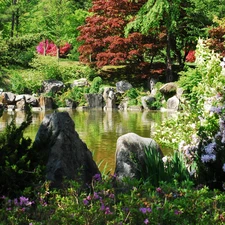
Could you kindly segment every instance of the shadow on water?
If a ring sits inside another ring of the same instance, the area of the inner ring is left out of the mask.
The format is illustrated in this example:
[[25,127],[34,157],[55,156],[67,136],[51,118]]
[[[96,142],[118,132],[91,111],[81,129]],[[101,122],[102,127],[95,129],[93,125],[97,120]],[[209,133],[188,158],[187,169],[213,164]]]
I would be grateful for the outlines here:
[[[115,110],[103,111],[99,109],[92,109],[90,110],[85,110],[81,111],[73,110],[68,111],[75,124],[75,129],[83,141],[92,152],[95,160],[98,165],[102,160],[101,171],[106,165],[106,171],[114,172],[115,162],[116,141],[121,135],[132,132],[144,137],[150,137],[155,130],[156,124],[160,124],[163,119],[169,115],[158,111],[121,111]],[[45,115],[51,113],[51,111],[43,112],[33,112],[33,121],[26,131],[26,135],[33,139],[35,138],[38,129]],[[0,131],[2,131],[6,125],[11,121],[14,116],[17,125],[24,121],[25,115],[23,112],[4,112],[2,117],[0,119]],[[163,150],[164,154],[168,154],[168,149]]]

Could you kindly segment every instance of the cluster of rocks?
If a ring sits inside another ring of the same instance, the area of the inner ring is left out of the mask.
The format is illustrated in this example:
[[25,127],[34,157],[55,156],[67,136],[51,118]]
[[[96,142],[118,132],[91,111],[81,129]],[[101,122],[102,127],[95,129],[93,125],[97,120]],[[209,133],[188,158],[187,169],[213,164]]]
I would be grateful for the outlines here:
[[[93,159],[91,151],[87,147],[87,146],[80,138],[78,134],[75,130],[75,125],[68,112],[55,112],[45,117],[37,133],[34,144],[39,152],[48,156],[46,163],[46,179],[52,182],[55,187],[61,187],[63,182],[64,178],[75,180],[82,183],[84,185],[91,182],[93,178],[96,174],[101,174],[96,164]],[[137,165],[140,165],[144,163],[145,156],[144,152],[146,148],[152,148],[160,153],[162,157],[163,155],[157,143],[153,139],[141,137],[134,133],[129,133],[119,137],[117,141],[116,156],[116,165],[115,172],[118,178],[122,179],[125,177],[136,178],[140,178],[140,172]],[[135,161],[131,160],[135,156]]]
[[16,95],[16,94],[9,92],[2,92],[0,96],[0,107],[3,108],[7,109],[9,111],[19,111],[24,110],[29,106],[31,106],[33,111],[38,111],[52,109],[53,107],[53,100],[51,97],[47,97],[43,96],[37,97],[33,95],[27,94]]
[[[156,80],[150,80],[150,95],[147,95],[141,98],[142,106],[128,106],[129,99],[121,97],[123,93],[132,88],[132,86],[129,82],[125,81],[121,81],[117,82],[115,87],[104,87],[102,94],[85,94],[87,105],[85,108],[102,108],[106,110],[110,109],[117,108],[121,110],[143,110],[155,109],[151,107],[152,103],[156,101],[155,97],[157,90],[154,88]],[[50,92],[53,95],[63,90],[64,86],[63,82],[55,80],[48,80],[44,81],[41,89],[42,94],[38,97],[34,95],[27,94],[23,94],[17,95],[13,93],[9,92],[0,91],[0,107],[5,107],[9,112],[14,110],[18,111],[25,110],[28,105],[31,106],[33,111],[39,111],[44,110],[53,109],[54,105],[53,97],[47,97]],[[167,105],[166,109],[173,110],[178,110],[181,99],[182,91],[181,89],[177,88],[176,84],[172,83],[167,83],[159,90],[163,95]],[[89,86],[87,79],[83,78],[82,79],[76,80],[71,84],[71,88],[77,86],[81,87],[85,86]],[[77,103],[70,99],[66,99],[65,102],[66,108],[77,108]]]

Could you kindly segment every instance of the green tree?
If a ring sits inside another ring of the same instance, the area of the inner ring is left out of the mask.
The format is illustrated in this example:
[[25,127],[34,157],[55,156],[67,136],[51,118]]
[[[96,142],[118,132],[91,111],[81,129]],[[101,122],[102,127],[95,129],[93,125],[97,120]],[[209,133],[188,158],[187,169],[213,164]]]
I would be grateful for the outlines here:
[[[83,23],[88,13],[85,9],[84,4],[83,6],[78,2],[71,0],[40,0],[37,5],[32,8],[32,10],[25,15],[23,19],[24,20],[23,24],[24,24],[23,28],[26,33],[41,33],[44,40],[48,39],[52,41],[56,44],[58,48],[68,42],[73,46],[75,54],[76,54],[76,50],[78,45],[76,38],[78,35],[78,31],[75,29]],[[77,8],[82,7],[83,8]]]
[[215,11],[212,13],[209,13],[209,8],[215,5],[217,9],[221,12],[218,6],[220,2],[219,0],[213,1],[212,0],[204,1],[184,0],[186,1],[176,0],[172,1],[166,0],[148,0],[144,5],[139,11],[134,20],[127,25],[126,30],[126,34],[134,30],[137,30],[144,34],[148,34],[152,29],[156,30],[160,28],[160,27],[164,27],[166,31],[167,42],[166,49],[167,80],[167,82],[173,80],[172,61],[172,54],[173,52],[182,68],[184,64],[187,52],[196,45],[199,36],[207,36],[204,30],[208,25],[212,24],[213,13],[217,15],[222,14]]

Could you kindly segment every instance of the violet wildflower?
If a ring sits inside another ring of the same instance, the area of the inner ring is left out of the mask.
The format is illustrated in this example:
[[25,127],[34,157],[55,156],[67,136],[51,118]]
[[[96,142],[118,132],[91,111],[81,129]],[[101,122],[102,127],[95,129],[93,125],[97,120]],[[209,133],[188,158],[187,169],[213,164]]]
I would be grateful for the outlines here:
[[18,200],[16,197],[14,200],[14,205],[17,206],[19,205]]
[[183,212],[179,210],[175,210],[174,213],[175,215],[179,215]]
[[205,149],[206,154],[210,154],[209,155],[213,153],[214,151],[215,146],[216,148],[216,143],[214,142],[209,144],[205,147],[204,151]]
[[97,192],[94,192],[94,194],[93,198],[96,200],[100,198]]
[[111,212],[109,207],[106,207],[105,210],[105,214],[112,214],[112,212]]
[[115,195],[112,193],[110,193],[109,198],[114,199]]
[[100,210],[104,211],[105,210],[105,206],[104,203],[102,203],[100,209]]
[[213,112],[218,114],[222,112],[222,107],[215,107],[213,106],[210,108],[210,112]]
[[101,175],[100,174],[96,174],[93,176],[94,180],[99,181],[101,180]]
[[147,218],[144,220],[144,224],[149,224],[149,220]]
[[148,211],[150,214],[151,210],[149,207],[145,208],[143,207],[139,209],[143,214],[146,214]]
[[163,192],[161,191],[163,190],[159,187],[155,189],[157,190],[156,191],[159,193]]
[[88,205],[89,203],[90,202],[86,199],[84,199],[83,202],[84,205]]
[[24,206],[29,206],[33,204],[33,202],[29,201],[29,199],[23,196],[22,196],[19,198],[20,202],[20,206],[26,205]]
[[207,163],[211,161],[215,161],[216,159],[216,155],[212,154],[208,154],[210,155],[203,155],[201,156],[201,160],[203,163]]

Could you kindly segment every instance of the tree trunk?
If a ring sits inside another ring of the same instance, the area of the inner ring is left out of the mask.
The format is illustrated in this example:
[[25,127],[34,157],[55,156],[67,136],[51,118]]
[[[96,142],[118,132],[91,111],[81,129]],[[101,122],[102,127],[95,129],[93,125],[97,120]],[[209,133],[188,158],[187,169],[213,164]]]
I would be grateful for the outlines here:
[[57,47],[57,55],[56,55],[58,60],[59,60],[60,54],[60,49],[58,45]]
[[[14,32],[16,20],[16,14],[13,8],[12,12],[11,25],[11,32],[10,36],[13,37],[14,36]],[[12,0],[12,7],[13,7],[17,4],[17,0]]]
[[171,57],[171,48],[170,37],[170,33],[167,29],[167,41],[166,56],[166,82],[172,82],[173,80],[172,62]]

